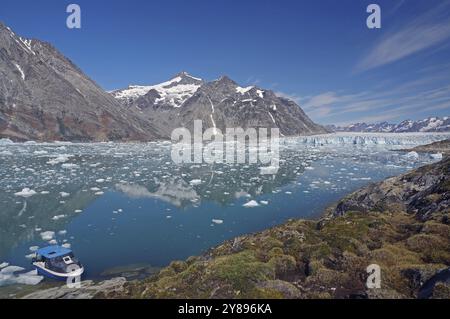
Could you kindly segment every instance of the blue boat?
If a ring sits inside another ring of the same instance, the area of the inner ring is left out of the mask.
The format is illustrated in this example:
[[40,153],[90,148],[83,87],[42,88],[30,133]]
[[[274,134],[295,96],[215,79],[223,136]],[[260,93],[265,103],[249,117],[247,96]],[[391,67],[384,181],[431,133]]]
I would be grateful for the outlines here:
[[66,279],[80,277],[84,272],[84,268],[80,262],[75,257],[72,250],[59,246],[50,246],[36,250],[35,259],[34,257],[32,263],[39,275],[54,279],[68,281]]

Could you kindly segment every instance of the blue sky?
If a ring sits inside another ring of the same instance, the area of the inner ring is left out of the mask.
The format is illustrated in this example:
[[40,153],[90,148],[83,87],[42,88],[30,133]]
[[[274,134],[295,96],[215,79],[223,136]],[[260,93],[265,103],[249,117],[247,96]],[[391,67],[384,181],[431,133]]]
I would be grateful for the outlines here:
[[[2,0],[0,8],[0,20],[22,36],[49,41],[103,87],[108,90],[126,87],[130,84],[150,84],[162,82],[182,70],[210,81],[226,74],[242,85],[254,85],[273,90],[298,102],[315,121],[325,124],[343,124],[361,121],[371,122],[386,121],[397,122],[407,118],[418,119],[430,116],[450,116],[450,1],[426,0],[291,0],[171,0],[94,0],[42,0],[38,1]],[[80,4],[82,12],[82,29],[70,31],[66,26],[66,6],[71,3]],[[382,11],[382,29],[371,30],[366,27],[366,6],[371,3],[380,4]]]

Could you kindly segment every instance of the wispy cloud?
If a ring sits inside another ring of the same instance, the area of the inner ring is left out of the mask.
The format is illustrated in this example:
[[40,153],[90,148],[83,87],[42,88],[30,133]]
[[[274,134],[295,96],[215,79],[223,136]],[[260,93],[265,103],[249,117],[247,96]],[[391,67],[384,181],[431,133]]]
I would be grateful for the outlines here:
[[302,97],[296,94],[292,94],[280,91],[276,91],[275,93],[277,96],[285,98],[293,101],[297,103],[297,104],[301,104],[301,103],[305,98],[306,97]]
[[364,91],[356,94],[347,94],[339,92],[326,92],[303,99],[304,104],[300,104],[310,116],[316,121],[320,123],[347,124],[358,122],[396,121],[418,116],[421,114],[435,115],[436,112],[445,112],[447,109],[450,116],[450,85],[448,80],[443,82],[439,81],[435,82],[431,86],[423,86],[423,83],[433,82],[433,75],[428,78],[422,78],[421,81],[415,80],[382,89]]
[[389,33],[378,43],[367,54],[355,67],[355,72],[361,72],[376,68],[405,58],[413,54],[442,43],[450,36],[450,1],[444,1],[443,3],[416,18],[399,29]]

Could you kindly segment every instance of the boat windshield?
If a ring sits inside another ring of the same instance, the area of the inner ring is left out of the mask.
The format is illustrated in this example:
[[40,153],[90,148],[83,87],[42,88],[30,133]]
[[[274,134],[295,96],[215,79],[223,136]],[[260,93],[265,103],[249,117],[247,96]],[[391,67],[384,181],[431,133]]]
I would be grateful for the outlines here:
[[[68,272],[68,266],[71,265],[75,264],[81,267],[78,260],[76,259],[72,253],[62,256],[51,259],[46,260],[45,264],[46,268],[57,272],[66,273]],[[66,261],[68,260],[67,257],[70,257],[71,262],[67,263]]]

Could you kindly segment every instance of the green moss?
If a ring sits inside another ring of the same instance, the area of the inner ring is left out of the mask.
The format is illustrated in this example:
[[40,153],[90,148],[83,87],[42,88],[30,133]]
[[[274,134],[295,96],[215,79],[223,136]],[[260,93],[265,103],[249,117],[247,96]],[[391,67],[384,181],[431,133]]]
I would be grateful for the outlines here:
[[418,264],[421,262],[419,254],[407,250],[404,246],[387,244],[380,249],[375,250],[370,253],[371,262],[377,264],[388,267],[405,265]]
[[427,221],[424,225],[422,231],[423,233],[428,234],[433,234],[438,235],[449,240],[450,236],[450,226],[442,223],[438,223],[434,221]]
[[268,254],[269,259],[276,256],[284,255],[284,253],[283,249],[279,247],[274,247],[276,248],[271,249]]
[[450,253],[448,249],[448,241],[446,242],[441,236],[423,234],[419,234],[411,237],[407,239],[406,243],[408,248],[413,251],[417,252],[421,254],[422,258],[425,262],[441,263],[450,264]]
[[249,296],[249,299],[284,299],[284,297],[283,293],[275,289],[267,288],[255,288],[251,293]]
[[159,277],[170,277],[175,275],[176,273],[174,269],[170,267],[165,267],[167,268],[163,268],[159,273]]
[[221,256],[212,261],[208,268],[209,272],[209,277],[215,279],[222,280],[233,286],[234,289],[242,291],[246,291],[251,288],[259,281],[273,279],[275,276],[273,267],[260,261],[256,257],[255,252],[248,250],[239,253],[227,256]]
[[182,261],[174,261],[168,266],[173,269],[175,273],[179,273],[187,269],[188,265],[186,262]]
[[291,256],[285,255],[280,255],[274,257],[270,259],[269,263],[273,268],[275,271],[276,276],[281,277],[284,275],[292,273],[296,271],[297,265],[295,258]]

